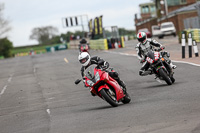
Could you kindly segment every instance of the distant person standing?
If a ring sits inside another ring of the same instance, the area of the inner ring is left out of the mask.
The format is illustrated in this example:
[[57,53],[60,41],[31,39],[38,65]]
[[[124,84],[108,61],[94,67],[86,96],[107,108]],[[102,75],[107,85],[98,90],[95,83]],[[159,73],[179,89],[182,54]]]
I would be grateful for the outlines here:
[[80,38],[80,36],[78,34],[76,38],[78,41]]

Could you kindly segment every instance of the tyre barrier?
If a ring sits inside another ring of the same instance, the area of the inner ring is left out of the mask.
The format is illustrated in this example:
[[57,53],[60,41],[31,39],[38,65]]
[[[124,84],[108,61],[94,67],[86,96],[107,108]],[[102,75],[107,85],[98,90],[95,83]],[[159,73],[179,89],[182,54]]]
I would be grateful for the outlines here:
[[[125,47],[124,41],[124,37],[119,37],[121,38],[116,38],[102,39],[98,39],[86,41],[90,43],[89,44],[90,49],[97,50],[106,50],[116,48],[121,48]],[[72,41],[74,42],[70,42],[70,44],[69,48],[72,49],[78,49],[79,42],[78,41],[76,42]]]

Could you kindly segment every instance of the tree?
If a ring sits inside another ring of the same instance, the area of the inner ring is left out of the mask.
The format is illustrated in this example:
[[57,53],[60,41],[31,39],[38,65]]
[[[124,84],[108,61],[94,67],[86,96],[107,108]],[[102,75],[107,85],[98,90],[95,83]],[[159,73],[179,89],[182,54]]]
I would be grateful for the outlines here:
[[4,18],[3,16],[4,4],[0,3],[0,38],[6,37],[6,35],[5,34],[12,29],[11,28],[9,25],[9,21]]
[[11,50],[13,47],[12,42],[10,42],[7,38],[3,38],[1,39],[0,40],[0,56],[4,56],[5,58],[12,57]]
[[120,37],[122,35],[135,35],[135,31],[133,30],[128,30],[124,28],[119,28],[118,31],[119,29],[119,33]]
[[32,30],[32,34],[30,35],[30,39],[35,40],[36,40],[40,43],[38,44],[50,44],[50,40],[54,37],[55,37],[57,32],[58,32],[58,29],[55,27],[51,26],[48,26],[44,27],[39,27],[35,28]]

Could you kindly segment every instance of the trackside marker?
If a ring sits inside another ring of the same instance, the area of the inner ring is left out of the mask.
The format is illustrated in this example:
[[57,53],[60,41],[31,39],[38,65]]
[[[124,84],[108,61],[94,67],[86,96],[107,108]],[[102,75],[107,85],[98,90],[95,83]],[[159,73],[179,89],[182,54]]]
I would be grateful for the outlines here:
[[64,60],[66,63],[69,63],[67,59],[65,57]]

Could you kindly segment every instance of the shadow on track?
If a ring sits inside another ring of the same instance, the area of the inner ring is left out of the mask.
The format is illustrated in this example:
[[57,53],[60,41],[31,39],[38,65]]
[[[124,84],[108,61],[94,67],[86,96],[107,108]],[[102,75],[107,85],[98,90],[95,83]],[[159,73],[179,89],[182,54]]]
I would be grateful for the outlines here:
[[141,89],[150,89],[162,87],[172,87],[172,86],[184,83],[185,82],[176,82],[171,85],[169,85],[165,83],[159,84],[158,82],[158,85],[147,86],[147,87]]

